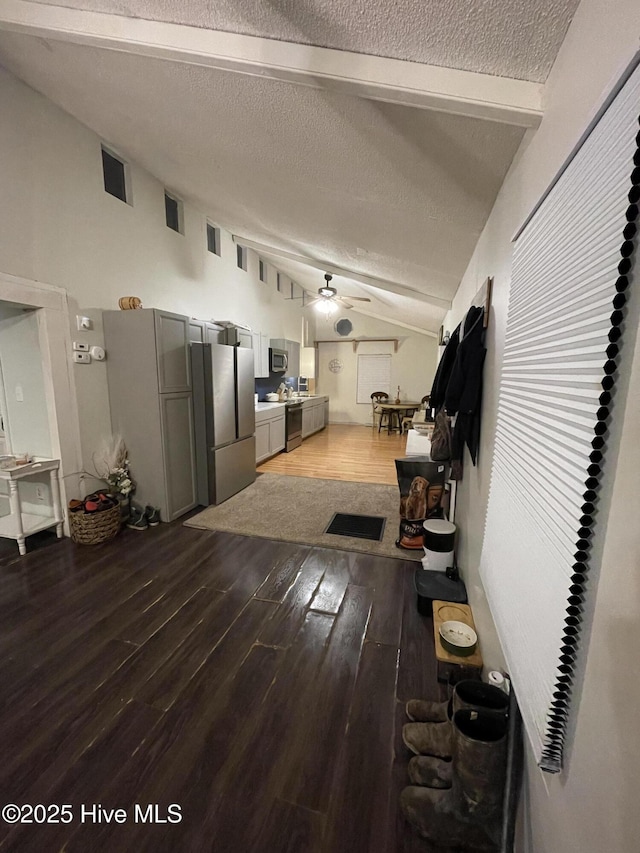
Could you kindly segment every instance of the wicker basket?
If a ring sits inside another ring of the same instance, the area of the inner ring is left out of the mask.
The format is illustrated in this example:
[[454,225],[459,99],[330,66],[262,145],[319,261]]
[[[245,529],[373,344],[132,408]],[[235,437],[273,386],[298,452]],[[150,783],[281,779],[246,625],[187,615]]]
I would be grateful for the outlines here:
[[73,541],[79,544],[93,545],[102,543],[116,536],[121,526],[121,507],[117,505],[109,509],[92,513],[78,512],[69,513],[69,520],[71,537]]

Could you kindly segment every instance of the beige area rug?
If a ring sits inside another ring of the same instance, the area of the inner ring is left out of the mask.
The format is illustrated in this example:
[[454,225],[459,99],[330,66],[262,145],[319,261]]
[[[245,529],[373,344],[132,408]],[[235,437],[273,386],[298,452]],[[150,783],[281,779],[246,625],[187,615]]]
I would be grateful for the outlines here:
[[[420,560],[424,553],[401,550],[395,546],[399,523],[399,489],[394,486],[292,476],[264,473],[253,484],[220,505],[210,507],[183,523],[190,527],[234,533],[296,543],[365,553],[402,559]],[[384,516],[386,520],[383,538],[381,542],[324,533],[335,512],[363,515]]]

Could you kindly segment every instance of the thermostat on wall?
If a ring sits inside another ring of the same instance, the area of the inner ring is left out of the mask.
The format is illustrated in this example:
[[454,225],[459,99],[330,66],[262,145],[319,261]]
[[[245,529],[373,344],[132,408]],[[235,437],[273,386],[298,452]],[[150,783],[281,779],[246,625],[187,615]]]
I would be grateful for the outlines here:
[[92,358],[97,361],[101,361],[105,360],[106,355],[105,351],[102,347],[95,345],[91,347],[90,352]]

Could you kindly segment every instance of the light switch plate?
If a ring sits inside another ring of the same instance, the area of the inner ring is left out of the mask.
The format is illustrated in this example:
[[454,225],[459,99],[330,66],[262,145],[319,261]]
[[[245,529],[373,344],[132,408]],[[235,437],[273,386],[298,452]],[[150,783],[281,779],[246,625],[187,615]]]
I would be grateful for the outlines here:
[[74,362],[85,364],[91,363],[91,354],[84,352],[73,352],[73,358]]
[[76,319],[77,321],[77,330],[92,330],[92,321],[89,317],[77,315]]
[[73,350],[81,352],[90,352],[90,347],[89,343],[79,342],[73,341]]

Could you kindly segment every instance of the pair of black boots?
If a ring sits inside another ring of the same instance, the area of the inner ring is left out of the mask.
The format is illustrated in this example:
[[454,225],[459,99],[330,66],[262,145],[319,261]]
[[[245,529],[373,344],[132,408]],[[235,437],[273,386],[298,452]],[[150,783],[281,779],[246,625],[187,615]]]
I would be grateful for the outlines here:
[[500,839],[505,775],[506,771],[508,697],[502,690],[479,681],[461,681],[455,687],[450,702],[438,703],[414,700],[407,703],[407,713],[412,722],[403,726],[403,742],[416,755],[409,763],[410,786],[401,793],[401,808],[406,819],[426,838],[439,847],[471,848],[475,851],[494,851]]

